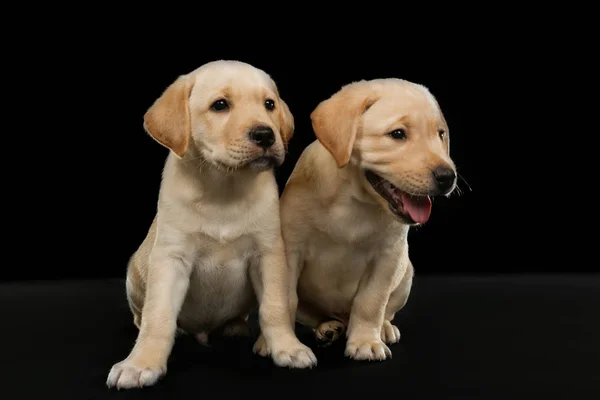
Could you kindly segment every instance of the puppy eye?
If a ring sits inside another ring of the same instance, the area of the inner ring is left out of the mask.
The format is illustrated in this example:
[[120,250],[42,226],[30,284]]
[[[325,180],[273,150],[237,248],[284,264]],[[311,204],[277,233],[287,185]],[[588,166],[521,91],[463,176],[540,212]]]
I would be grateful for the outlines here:
[[275,104],[273,100],[269,99],[268,98],[265,102],[265,105],[266,109],[270,111],[274,109],[275,108]]
[[445,131],[443,130],[439,130],[438,133],[440,138],[443,139],[444,139],[445,135]]
[[229,104],[228,104],[227,100],[223,99],[218,99],[220,100],[216,100],[211,106],[211,109],[218,112],[223,111],[229,108]]
[[406,137],[406,133],[404,129],[398,129],[389,133],[389,137],[390,136],[394,139],[398,139],[398,140],[407,138]]

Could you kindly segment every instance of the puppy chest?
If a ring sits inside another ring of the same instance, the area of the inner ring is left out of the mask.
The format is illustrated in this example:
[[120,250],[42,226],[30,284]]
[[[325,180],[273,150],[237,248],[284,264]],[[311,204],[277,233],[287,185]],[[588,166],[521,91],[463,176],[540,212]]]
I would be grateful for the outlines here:
[[204,308],[210,305],[209,309],[216,310],[222,308],[235,308],[238,302],[244,302],[252,292],[249,271],[249,266],[251,262],[251,258],[237,258],[239,259],[218,260],[205,259],[195,267],[191,275],[189,291],[189,296],[196,301],[202,303]]
[[300,291],[308,295],[321,297],[324,304],[328,304],[335,308],[340,308],[344,309],[350,304],[357,290],[359,284],[373,258],[369,252],[359,248],[351,248],[347,246],[330,243],[327,249],[323,248],[319,251],[309,252],[306,257],[304,269],[298,286]]
[[215,240],[209,241],[197,251],[195,270],[204,280],[209,280],[213,279],[226,282],[230,279],[238,279],[248,274],[247,270],[252,260],[258,257],[257,248],[254,242],[250,237],[246,236],[226,243],[221,243]]
[[199,253],[191,275],[187,298],[182,309],[181,319],[188,326],[198,329],[213,329],[228,320],[246,314],[254,301],[254,293],[249,274],[249,268],[257,257],[252,246],[243,247],[235,246],[222,246],[211,249],[214,251]]
[[251,244],[246,243],[253,234],[262,227],[271,226],[276,222],[273,218],[267,205],[271,203],[266,202],[263,204],[250,204],[235,207],[219,206],[222,208],[214,208],[207,206],[203,206],[194,224],[200,228],[200,233],[208,238],[216,246],[229,247],[233,246],[242,247],[249,247]]
[[312,269],[318,270],[320,274],[324,274],[334,279],[342,276],[352,280],[360,279],[369,263],[372,262],[376,255],[378,246],[372,240],[366,239],[355,243],[323,235],[315,235],[310,238],[304,254],[304,259],[312,266],[308,269]]

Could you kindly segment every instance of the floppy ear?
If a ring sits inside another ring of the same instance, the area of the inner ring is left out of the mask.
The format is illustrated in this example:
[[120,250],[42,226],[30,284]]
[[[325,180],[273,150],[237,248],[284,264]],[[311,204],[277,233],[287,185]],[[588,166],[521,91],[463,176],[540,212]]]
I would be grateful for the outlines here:
[[285,147],[287,150],[287,146],[294,133],[295,127],[295,123],[293,115],[284,100],[280,98],[279,101],[279,119],[282,139]]
[[177,78],[162,94],[147,111],[144,116],[144,128],[156,141],[169,149],[180,158],[184,156],[188,146],[191,133],[191,128],[189,108],[189,98],[193,85],[193,81],[186,74]]
[[328,99],[321,102],[313,111],[310,116],[315,135],[320,142],[331,154],[340,168],[344,166],[349,162],[359,126],[360,117],[376,100],[370,91],[365,90],[365,86],[353,84],[344,87]]

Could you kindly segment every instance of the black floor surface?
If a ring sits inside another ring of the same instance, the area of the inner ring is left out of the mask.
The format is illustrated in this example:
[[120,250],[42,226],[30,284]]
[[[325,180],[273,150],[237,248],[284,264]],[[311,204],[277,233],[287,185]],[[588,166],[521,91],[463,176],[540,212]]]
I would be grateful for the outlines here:
[[[105,381],[111,365],[127,356],[137,334],[126,304],[123,280],[91,281],[12,282],[0,284],[0,339],[3,346],[0,399],[21,399],[55,397],[59,399],[114,399],[231,398],[245,396],[285,399],[290,396],[314,399],[388,395],[401,399],[454,398],[502,399],[541,396],[545,399],[577,399],[600,398],[600,275],[573,276],[416,277],[409,303],[396,319],[402,334],[401,343],[392,346],[393,359],[385,362],[362,363],[343,358],[343,343],[328,349],[314,349],[320,364],[312,370],[286,370],[273,367],[271,361],[251,354],[252,339],[215,343],[211,349],[203,348],[190,338],[183,337],[176,342],[165,377],[154,387],[119,392],[107,389]],[[300,329],[299,338],[313,347],[310,334]]]

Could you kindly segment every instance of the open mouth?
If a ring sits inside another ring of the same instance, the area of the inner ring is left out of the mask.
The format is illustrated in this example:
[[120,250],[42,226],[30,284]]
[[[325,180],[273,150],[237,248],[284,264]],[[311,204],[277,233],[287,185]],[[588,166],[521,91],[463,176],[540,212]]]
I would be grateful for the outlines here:
[[388,203],[390,210],[395,214],[409,223],[423,224],[429,220],[431,213],[432,204],[429,196],[418,196],[409,194],[404,192],[387,180],[376,174],[370,171],[366,171],[365,174],[367,179],[376,192],[384,198]]

